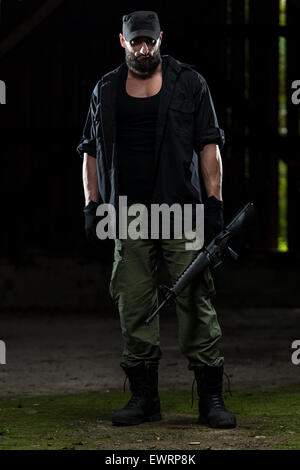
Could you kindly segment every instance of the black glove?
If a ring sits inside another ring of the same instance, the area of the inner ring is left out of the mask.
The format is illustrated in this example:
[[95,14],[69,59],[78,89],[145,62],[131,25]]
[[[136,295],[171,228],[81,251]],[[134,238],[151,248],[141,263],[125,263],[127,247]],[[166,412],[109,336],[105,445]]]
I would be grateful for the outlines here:
[[99,223],[100,217],[96,215],[96,210],[99,204],[93,201],[90,201],[84,208],[83,210],[85,218],[85,231],[88,241],[93,242],[97,241],[98,239],[96,232],[96,228],[98,221]]
[[223,203],[223,201],[219,200],[214,196],[210,196],[204,205],[204,226],[205,242],[210,242],[219,232],[223,230],[224,226]]

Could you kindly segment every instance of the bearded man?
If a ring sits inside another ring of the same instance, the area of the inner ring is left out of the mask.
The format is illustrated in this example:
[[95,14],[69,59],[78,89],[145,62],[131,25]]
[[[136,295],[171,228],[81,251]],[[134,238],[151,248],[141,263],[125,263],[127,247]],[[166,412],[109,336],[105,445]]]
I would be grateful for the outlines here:
[[[120,43],[125,52],[125,62],[116,69],[103,76],[94,89],[82,139],[77,150],[83,157],[83,181],[86,204],[84,208],[86,233],[89,239],[96,239],[97,208],[100,203],[107,203],[119,210],[119,196],[127,196],[128,205],[140,204],[147,208],[154,204],[191,204],[193,208],[204,201],[205,209],[205,235],[207,240],[223,228],[222,171],[220,149],[224,143],[224,133],[219,127],[209,89],[205,80],[192,66],[181,62],[168,55],[161,56],[160,49],[163,34],[156,12],[138,11],[124,16]],[[161,419],[160,401],[158,391],[158,367],[161,356],[158,316],[148,327],[144,322],[157,306],[157,268],[159,258],[166,264],[173,283],[197,255],[197,250],[185,250],[185,237],[180,238],[115,239],[114,261],[110,284],[110,293],[118,307],[124,344],[121,366],[129,380],[132,397],[127,405],[113,414],[112,421],[114,425],[132,425]],[[201,277],[186,289],[176,300],[180,348],[195,376],[199,400],[199,422],[217,428],[236,427],[236,417],[226,409],[222,396],[223,358],[218,349],[221,331],[211,297],[215,291],[211,273],[208,267]],[[204,182],[204,189],[200,187],[200,171]]]

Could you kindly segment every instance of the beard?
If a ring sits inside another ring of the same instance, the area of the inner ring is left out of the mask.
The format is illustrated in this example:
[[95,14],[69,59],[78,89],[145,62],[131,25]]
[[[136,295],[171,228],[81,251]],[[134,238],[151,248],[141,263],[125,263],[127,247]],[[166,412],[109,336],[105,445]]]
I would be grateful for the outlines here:
[[128,67],[131,71],[139,75],[147,75],[154,71],[159,64],[161,59],[160,51],[160,47],[158,49],[153,55],[145,56],[141,56],[141,55],[137,58],[134,54],[125,49],[125,60]]

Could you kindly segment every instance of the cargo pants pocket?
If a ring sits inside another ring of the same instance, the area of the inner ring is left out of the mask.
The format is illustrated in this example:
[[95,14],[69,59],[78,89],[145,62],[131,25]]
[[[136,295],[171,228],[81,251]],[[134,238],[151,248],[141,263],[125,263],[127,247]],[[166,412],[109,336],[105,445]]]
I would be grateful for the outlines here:
[[122,240],[116,239],[115,242],[114,255],[114,259],[111,276],[109,287],[109,292],[112,299],[116,302],[117,302],[117,293],[118,279],[120,272],[121,269],[124,262],[124,247],[122,243]]

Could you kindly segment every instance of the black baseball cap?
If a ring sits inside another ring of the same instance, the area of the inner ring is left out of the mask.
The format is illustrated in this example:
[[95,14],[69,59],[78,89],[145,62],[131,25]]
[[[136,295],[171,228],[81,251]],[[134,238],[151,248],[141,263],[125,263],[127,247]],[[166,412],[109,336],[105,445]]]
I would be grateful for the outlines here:
[[159,38],[160,30],[160,25],[157,13],[153,11],[136,11],[122,17],[123,23],[123,29],[122,33],[126,40],[126,41],[130,41],[136,37],[143,36],[149,37],[156,40]]

